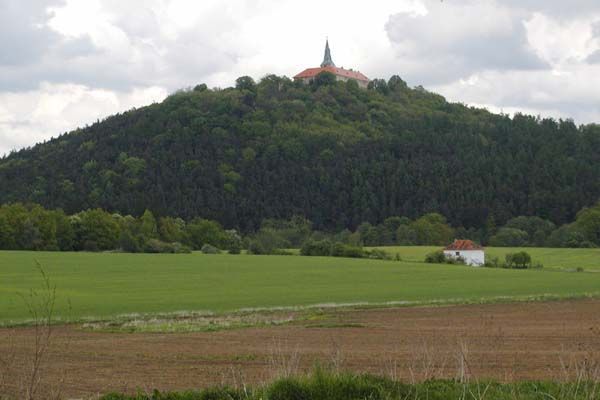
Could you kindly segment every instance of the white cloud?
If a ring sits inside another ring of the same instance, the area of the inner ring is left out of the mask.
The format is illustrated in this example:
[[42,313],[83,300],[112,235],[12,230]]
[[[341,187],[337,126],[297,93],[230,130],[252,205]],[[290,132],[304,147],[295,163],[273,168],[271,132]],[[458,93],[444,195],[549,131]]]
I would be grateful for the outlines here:
[[359,69],[368,76],[385,78],[397,73],[413,85],[423,85],[456,101],[486,105],[495,109],[517,109],[555,116],[572,116],[579,122],[600,121],[600,115],[594,104],[600,104],[600,98],[593,90],[600,74],[600,6],[596,0],[414,0],[380,0],[371,4],[348,0],[341,9],[338,2],[274,0],[148,0],[142,1],[102,0],[5,0],[0,6],[0,43],[4,49],[17,49],[0,53],[0,152],[32,144],[115,112],[161,99],[169,92],[203,82],[211,86],[230,86],[238,76],[249,75],[257,79],[269,73],[291,76],[306,67],[318,65],[322,56],[324,37],[329,36],[335,61],[338,65]]
[[31,145],[93,122],[113,114],[161,100],[166,96],[165,90],[158,87],[139,88],[126,92],[117,92],[100,89],[95,89],[80,85],[42,83],[39,90],[15,93],[0,93],[0,154]]

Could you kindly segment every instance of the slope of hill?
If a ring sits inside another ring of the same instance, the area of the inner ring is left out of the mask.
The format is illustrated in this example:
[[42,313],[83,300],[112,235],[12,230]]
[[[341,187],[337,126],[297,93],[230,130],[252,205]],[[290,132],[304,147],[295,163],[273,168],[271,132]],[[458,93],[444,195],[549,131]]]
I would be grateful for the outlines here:
[[235,88],[208,90],[205,85],[171,95],[164,102],[124,113],[0,159],[0,203],[30,200],[51,208],[60,207],[69,212],[95,207],[139,215],[148,207],[157,215],[202,216],[245,230],[255,228],[263,218],[305,215],[321,230],[354,227],[362,221],[379,222],[389,215],[418,216],[430,211],[442,212],[454,226],[481,227],[491,216],[499,224],[516,215],[538,215],[559,224],[572,220],[578,210],[597,201],[600,195],[600,125],[577,126],[572,122],[518,115],[512,118],[452,103],[421,88],[411,89],[398,77],[373,81],[369,90],[359,89],[355,83],[335,83],[325,74],[309,87],[272,75],[255,84],[250,78],[239,78]]

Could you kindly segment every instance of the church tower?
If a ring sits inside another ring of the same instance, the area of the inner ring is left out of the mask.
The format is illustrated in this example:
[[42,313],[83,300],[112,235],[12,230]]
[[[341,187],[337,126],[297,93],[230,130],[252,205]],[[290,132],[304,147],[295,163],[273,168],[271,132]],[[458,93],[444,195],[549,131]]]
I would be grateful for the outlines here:
[[324,59],[322,63],[321,64],[321,68],[327,67],[332,66],[330,67],[335,67],[335,65],[332,59],[329,44],[327,38],[325,48]]

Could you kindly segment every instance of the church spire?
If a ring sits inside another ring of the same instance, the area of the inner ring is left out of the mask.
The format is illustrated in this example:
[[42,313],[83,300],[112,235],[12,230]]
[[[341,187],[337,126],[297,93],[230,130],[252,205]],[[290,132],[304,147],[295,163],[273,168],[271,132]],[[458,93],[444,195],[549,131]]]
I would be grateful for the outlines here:
[[321,67],[326,67],[330,66],[335,67],[335,65],[333,61],[332,60],[331,54],[329,46],[328,40],[327,38],[326,43],[325,50],[324,59],[321,65]]

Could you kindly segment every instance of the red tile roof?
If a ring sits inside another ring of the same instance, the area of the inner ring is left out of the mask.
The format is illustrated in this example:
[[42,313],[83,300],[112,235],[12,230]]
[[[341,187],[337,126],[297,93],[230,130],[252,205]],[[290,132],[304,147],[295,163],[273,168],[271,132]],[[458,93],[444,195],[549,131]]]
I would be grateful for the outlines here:
[[445,250],[466,250],[464,251],[473,250],[483,250],[483,247],[480,246],[474,243],[473,241],[469,240],[455,240],[454,242],[445,248]]
[[330,72],[337,76],[340,76],[365,82],[369,82],[369,80],[366,76],[361,73],[357,71],[353,71],[331,66],[324,67],[314,68],[309,68],[293,77],[296,79],[303,78],[313,78],[322,72]]

